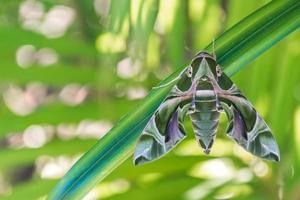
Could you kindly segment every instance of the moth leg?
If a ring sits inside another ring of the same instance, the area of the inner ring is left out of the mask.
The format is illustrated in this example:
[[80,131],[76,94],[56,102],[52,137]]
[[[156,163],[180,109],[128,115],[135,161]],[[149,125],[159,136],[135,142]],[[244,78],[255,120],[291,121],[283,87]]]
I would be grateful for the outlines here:
[[196,110],[195,98],[192,98],[192,101],[189,108],[188,113],[189,114],[194,113]]
[[185,68],[184,68],[177,77],[176,77],[172,80],[169,81],[169,82],[153,87],[153,89],[157,89],[160,88],[165,87],[175,82],[177,82],[181,79],[185,77],[184,76],[188,77],[188,78],[192,78],[190,77],[189,76],[189,73],[186,72],[189,72],[190,66],[189,66]]
[[220,112],[224,111],[223,110],[220,100],[217,98],[216,105],[217,110]]

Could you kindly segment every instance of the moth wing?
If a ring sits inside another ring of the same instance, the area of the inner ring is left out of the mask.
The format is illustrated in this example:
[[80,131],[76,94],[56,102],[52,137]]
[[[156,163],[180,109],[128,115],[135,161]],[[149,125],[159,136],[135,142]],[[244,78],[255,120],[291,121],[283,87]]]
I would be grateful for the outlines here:
[[270,129],[266,123],[251,104],[242,94],[235,84],[232,84],[231,88],[227,90],[223,90],[219,95],[221,105],[225,111],[228,117],[229,121],[229,125],[227,130],[227,134],[237,142],[241,146],[246,150],[251,153],[259,157],[269,160],[276,161],[280,161],[279,149],[275,139],[272,134]]
[[134,154],[134,164],[139,165],[155,160],[161,157],[167,153],[176,146],[179,142],[183,140],[186,136],[183,124],[184,119],[186,114],[189,107],[189,104],[187,100],[187,96],[182,95],[183,93],[175,86],[167,98],[160,106],[152,117],[143,131],[138,141]]

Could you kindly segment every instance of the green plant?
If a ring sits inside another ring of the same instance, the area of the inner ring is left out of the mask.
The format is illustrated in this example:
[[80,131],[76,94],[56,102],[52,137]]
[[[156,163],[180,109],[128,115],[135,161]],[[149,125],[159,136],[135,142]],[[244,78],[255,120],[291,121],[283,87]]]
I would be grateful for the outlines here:
[[[173,85],[171,84],[166,87],[155,89],[154,88],[135,110],[129,113],[119,121],[113,129],[90,150],[78,161],[59,183],[48,197],[50,199],[79,199],[87,193],[95,184],[103,179],[124,161],[132,154],[134,145],[138,137],[152,115],[171,89]],[[218,61],[227,75],[231,76],[290,33],[299,28],[300,24],[300,2],[296,0],[288,1],[273,1],[260,9],[253,13],[216,39],[215,44],[216,53]],[[161,85],[174,79],[182,69],[180,68],[170,76],[164,80]],[[208,45],[207,50],[212,51],[212,45]]]

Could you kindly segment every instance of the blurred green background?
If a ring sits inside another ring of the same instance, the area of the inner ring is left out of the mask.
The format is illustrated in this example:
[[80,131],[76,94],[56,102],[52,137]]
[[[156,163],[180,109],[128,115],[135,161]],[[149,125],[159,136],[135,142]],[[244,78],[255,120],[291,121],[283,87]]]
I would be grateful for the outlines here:
[[[0,88],[1,92],[0,115],[0,199],[43,199],[74,162],[111,128],[117,120],[136,105],[148,92],[152,87],[178,67],[188,63],[195,54],[202,49],[221,33],[252,12],[269,1],[263,0],[160,0],[84,0],[39,0],[10,0],[0,2]],[[265,162],[245,152],[225,135],[227,120],[222,116],[217,139],[210,156],[205,156],[194,140],[190,120],[185,123],[190,136],[172,152],[158,161],[141,167],[134,167],[130,159],[98,185],[86,196],[84,200],[103,199],[143,199],[147,200],[174,199],[196,200],[201,199],[283,199],[296,200],[300,198],[300,31],[289,36],[233,77],[234,81],[262,115],[273,131],[281,149],[281,161],[277,163]]]

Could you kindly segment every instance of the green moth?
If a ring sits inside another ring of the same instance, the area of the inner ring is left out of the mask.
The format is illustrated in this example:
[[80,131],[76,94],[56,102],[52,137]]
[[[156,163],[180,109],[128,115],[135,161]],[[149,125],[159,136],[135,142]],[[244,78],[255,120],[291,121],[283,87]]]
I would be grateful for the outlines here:
[[268,126],[249,101],[245,98],[237,87],[222,70],[218,64],[214,55],[204,52],[200,52],[194,58],[189,66],[185,68],[175,80],[176,84],[152,117],[143,131],[136,146],[134,157],[134,165],[140,165],[158,159],[167,153],[186,137],[184,126],[184,120],[187,115],[191,118],[193,128],[197,141],[202,148],[205,154],[209,154],[215,138],[219,122],[220,113],[224,111],[228,117],[229,125],[227,129],[227,135],[234,140],[247,151],[261,158],[278,162],[280,158],[278,146]]

